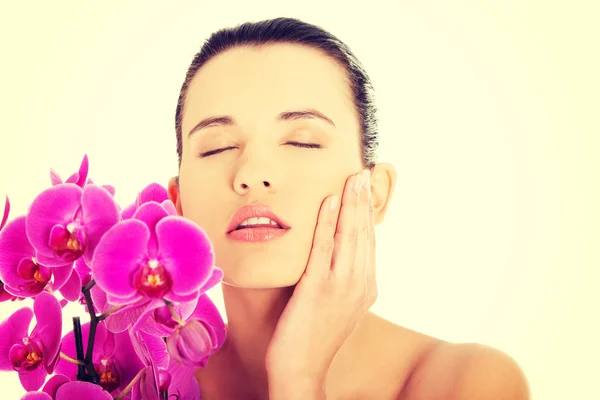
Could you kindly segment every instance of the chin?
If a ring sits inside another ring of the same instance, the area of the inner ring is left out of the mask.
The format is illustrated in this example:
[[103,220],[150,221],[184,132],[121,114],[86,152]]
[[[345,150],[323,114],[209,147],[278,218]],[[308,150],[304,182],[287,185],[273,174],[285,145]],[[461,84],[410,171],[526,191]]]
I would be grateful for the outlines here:
[[287,268],[282,268],[282,263],[272,264],[263,262],[259,267],[256,263],[244,263],[233,265],[229,264],[224,268],[224,281],[232,285],[248,288],[273,288],[293,286],[297,284],[304,271],[304,266],[297,266],[287,265]]

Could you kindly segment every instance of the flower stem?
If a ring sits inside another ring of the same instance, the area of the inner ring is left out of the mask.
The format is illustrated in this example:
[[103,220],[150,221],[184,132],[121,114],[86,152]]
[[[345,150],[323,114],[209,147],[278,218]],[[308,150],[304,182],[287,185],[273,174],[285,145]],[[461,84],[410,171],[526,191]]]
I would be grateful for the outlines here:
[[87,372],[86,377],[93,383],[99,383],[100,379],[92,363],[93,355],[93,350],[97,326],[100,321],[96,315],[90,291],[95,284],[95,280],[92,280],[82,289],[90,317],[90,327],[86,352],[84,360]]
[[112,306],[110,309],[103,313],[97,316],[97,317],[99,321],[103,321],[105,319],[110,315],[122,307],[120,306]]
[[175,321],[179,324],[183,326],[185,323],[175,312],[175,311],[171,302],[167,300],[164,300],[166,305],[170,312],[174,320]]
[[64,359],[65,360],[74,364],[81,365],[85,365],[85,363],[83,361],[75,359],[62,352],[60,352],[60,358]]
[[73,317],[73,324],[74,328],[73,331],[77,357],[78,361],[78,367],[77,380],[82,381],[89,381],[89,377],[85,370],[85,366],[83,349],[81,325],[79,317]]
[[86,286],[82,288],[82,292],[89,292],[96,284],[95,280],[92,279]]

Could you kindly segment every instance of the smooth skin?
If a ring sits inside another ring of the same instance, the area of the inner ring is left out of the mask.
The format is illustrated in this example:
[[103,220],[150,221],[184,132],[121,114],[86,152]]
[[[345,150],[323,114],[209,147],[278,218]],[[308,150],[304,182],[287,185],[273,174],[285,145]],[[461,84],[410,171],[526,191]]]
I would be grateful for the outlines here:
[[[275,44],[257,48],[235,47],[216,56],[200,69],[190,84],[182,120],[183,150],[178,184],[174,177],[169,183],[169,195],[179,214],[199,224],[212,241],[217,265],[224,270],[223,298],[227,315],[227,338],[223,346],[196,375],[201,387],[203,400],[256,399],[288,400],[301,399],[401,399],[405,400],[458,399],[528,399],[528,387],[522,372],[512,358],[497,350],[482,345],[449,343],[396,325],[368,311],[377,296],[375,281],[375,225],[382,223],[396,183],[396,170],[388,163],[376,163],[360,193],[353,192],[353,176],[363,171],[359,155],[359,126],[344,69],[318,50],[292,44]],[[292,227],[283,237],[263,243],[239,243],[228,238],[224,232],[232,215],[241,205],[256,203],[267,204]],[[328,118],[279,118],[282,112],[315,109]],[[331,195],[338,195],[340,205],[333,214],[326,209]],[[201,120],[225,116],[201,129],[193,131]],[[319,144],[319,148],[308,149],[297,146],[298,142]],[[409,269],[403,275],[410,280]]]

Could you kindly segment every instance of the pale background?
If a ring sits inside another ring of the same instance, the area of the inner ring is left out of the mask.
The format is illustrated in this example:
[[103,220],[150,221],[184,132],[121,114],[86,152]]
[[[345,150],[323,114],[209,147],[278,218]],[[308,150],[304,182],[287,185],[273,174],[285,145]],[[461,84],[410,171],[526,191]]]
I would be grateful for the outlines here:
[[[600,260],[599,117],[600,72],[598,11],[593,2],[454,1],[384,2],[370,0],[365,3],[306,1],[287,6],[275,1],[195,2],[107,1],[99,3],[77,1],[9,3],[0,7],[2,39],[0,145],[0,195],[9,194],[13,204],[12,217],[23,214],[36,194],[48,187],[50,166],[65,177],[76,170],[84,153],[90,156],[90,176],[98,183],[115,185],[119,204],[128,205],[143,186],[155,180],[165,185],[176,172],[174,113],[179,89],[190,61],[208,35],[219,28],[253,20],[291,15],[322,26],[349,44],[366,67],[375,84],[380,111],[382,140],[379,160],[392,162],[398,170],[397,188],[386,221],[378,227],[378,281],[381,295],[371,310],[399,324],[449,341],[486,343],[511,355],[526,372],[534,399],[600,399],[597,382],[600,374],[599,275]],[[0,374],[1,398],[17,399],[24,393],[14,372]],[[0,304],[2,321],[15,309],[14,304]],[[220,289],[210,291],[216,303],[222,308]],[[64,316],[67,326],[74,311],[84,314],[77,306]]]

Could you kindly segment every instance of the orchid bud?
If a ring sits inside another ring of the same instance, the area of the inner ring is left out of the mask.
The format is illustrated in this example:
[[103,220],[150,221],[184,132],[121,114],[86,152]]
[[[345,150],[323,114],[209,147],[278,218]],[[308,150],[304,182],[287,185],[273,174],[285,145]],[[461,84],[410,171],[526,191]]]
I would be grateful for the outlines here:
[[190,319],[185,325],[177,327],[173,333],[167,339],[167,350],[174,360],[186,366],[199,367],[205,367],[207,360],[213,349],[213,342],[211,333],[212,329],[197,319]]

